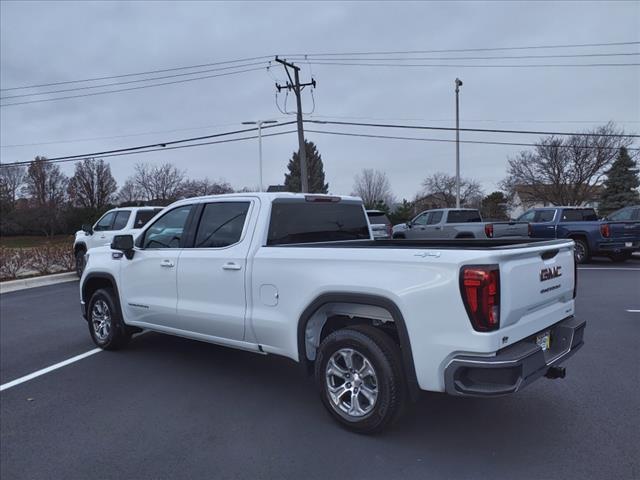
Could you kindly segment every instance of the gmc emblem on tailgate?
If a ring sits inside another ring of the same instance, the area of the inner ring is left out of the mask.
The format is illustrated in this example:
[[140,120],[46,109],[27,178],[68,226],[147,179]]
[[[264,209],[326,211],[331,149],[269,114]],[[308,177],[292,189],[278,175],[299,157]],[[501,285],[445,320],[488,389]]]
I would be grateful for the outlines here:
[[540,271],[540,281],[542,282],[555,278],[559,277],[562,275],[561,270],[561,266],[557,266],[555,267],[545,268]]

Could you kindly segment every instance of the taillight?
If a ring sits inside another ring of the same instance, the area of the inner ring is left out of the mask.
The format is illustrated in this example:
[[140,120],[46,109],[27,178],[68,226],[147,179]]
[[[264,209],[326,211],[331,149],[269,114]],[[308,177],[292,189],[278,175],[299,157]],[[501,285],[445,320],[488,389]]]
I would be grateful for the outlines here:
[[602,237],[607,238],[609,238],[611,233],[609,224],[603,224],[600,226],[600,230]]
[[575,255],[572,255],[573,259],[574,267],[574,284],[573,297],[575,300],[577,293],[577,263],[575,259]]
[[494,230],[494,228],[493,224],[485,224],[484,230],[487,237],[488,238],[493,238]]
[[531,237],[533,236],[533,228],[531,223],[528,223],[528,236]]
[[460,283],[461,293],[464,304],[474,330],[484,332],[499,329],[500,293],[499,270],[497,265],[474,265],[462,267],[460,274]]

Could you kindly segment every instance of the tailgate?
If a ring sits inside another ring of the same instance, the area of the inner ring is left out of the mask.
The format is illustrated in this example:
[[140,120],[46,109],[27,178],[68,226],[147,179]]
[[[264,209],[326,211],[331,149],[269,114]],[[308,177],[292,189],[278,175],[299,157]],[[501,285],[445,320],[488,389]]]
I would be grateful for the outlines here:
[[623,221],[621,222],[607,222],[610,230],[610,239],[614,240],[634,242],[640,241],[640,222],[636,221]]
[[528,237],[528,222],[497,222],[493,224],[493,238],[516,237]]
[[517,323],[544,319],[541,329],[566,317],[573,311],[572,301],[574,292],[575,270],[573,242],[565,242],[549,246],[533,246],[520,251],[516,250],[501,252],[499,264],[500,268],[501,300],[500,324],[501,328]]

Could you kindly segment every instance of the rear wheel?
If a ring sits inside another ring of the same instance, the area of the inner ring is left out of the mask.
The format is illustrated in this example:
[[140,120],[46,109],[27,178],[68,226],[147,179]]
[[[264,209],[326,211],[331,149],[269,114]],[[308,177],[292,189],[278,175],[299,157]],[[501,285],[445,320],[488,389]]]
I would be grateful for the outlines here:
[[585,263],[589,261],[591,256],[587,242],[583,239],[579,238],[574,238],[575,246],[574,251],[575,259],[576,263],[581,264]]
[[319,347],[315,368],[316,381],[323,403],[332,416],[345,427],[359,433],[371,433],[379,431],[391,424],[400,414],[405,401],[407,388],[402,366],[399,348],[390,337],[376,328],[366,325],[359,325],[338,330],[328,335]]
[[124,347],[129,341],[131,337],[131,333],[123,323],[121,313],[116,301],[114,291],[110,288],[98,289],[91,297],[88,307],[88,325],[91,336],[95,344],[99,347],[106,350],[115,350]]

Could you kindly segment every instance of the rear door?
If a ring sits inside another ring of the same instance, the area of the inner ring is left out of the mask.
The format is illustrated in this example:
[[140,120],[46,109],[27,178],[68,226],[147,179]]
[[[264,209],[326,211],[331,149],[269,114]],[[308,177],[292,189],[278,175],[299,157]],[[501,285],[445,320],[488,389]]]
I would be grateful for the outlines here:
[[205,335],[234,340],[243,340],[245,332],[247,257],[256,220],[257,202],[255,198],[234,197],[229,199],[221,199],[203,204],[199,207],[197,231],[190,245],[181,254],[177,277],[178,303],[178,316],[175,328]]
[[424,238],[433,239],[439,239],[444,238],[443,226],[443,221],[444,211],[440,210],[432,212],[428,218],[425,232],[426,234]]

